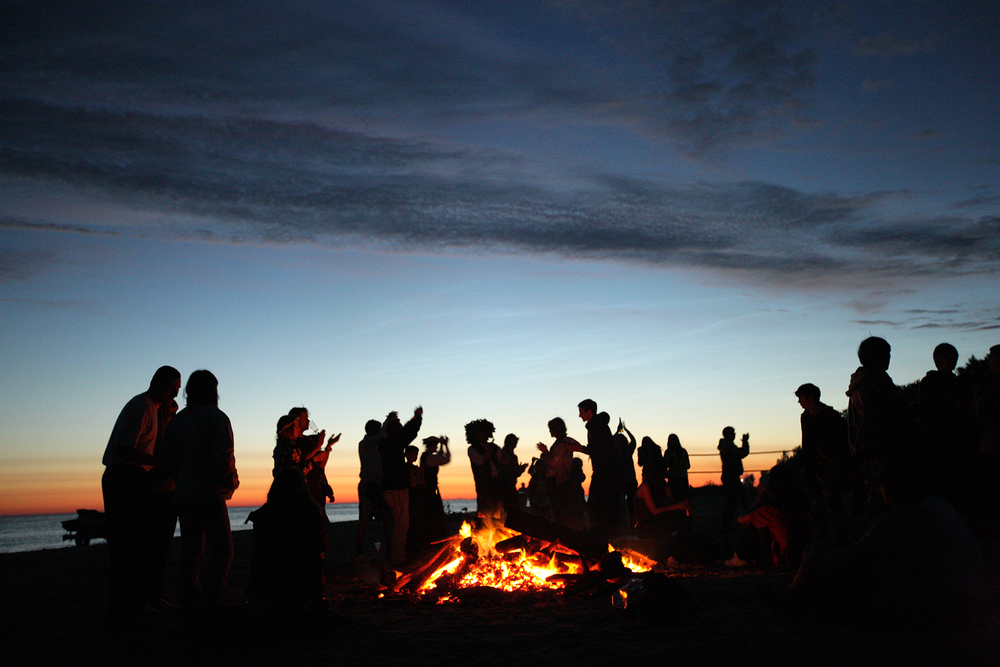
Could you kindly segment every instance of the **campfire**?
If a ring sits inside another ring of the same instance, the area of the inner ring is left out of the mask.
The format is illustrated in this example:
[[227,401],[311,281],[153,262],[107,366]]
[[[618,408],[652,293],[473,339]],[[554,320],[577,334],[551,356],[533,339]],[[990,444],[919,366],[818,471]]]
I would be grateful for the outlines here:
[[621,556],[621,566],[632,572],[648,572],[656,563],[636,553],[621,553],[587,535],[524,513],[510,513],[506,519],[486,518],[478,529],[467,523],[463,524],[458,535],[438,543],[439,549],[417,569],[400,577],[394,589],[433,597],[440,602],[450,601],[454,594],[464,590],[485,588],[509,592],[530,592],[561,589],[599,569],[599,565],[611,553]]

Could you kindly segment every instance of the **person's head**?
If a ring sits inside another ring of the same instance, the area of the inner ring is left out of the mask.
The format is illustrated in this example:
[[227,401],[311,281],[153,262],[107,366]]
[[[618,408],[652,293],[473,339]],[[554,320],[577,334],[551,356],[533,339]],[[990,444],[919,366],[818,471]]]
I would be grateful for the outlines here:
[[668,435],[667,446],[667,450],[675,450],[681,448],[681,444],[679,438],[676,434],[672,433]]
[[948,343],[941,343],[934,348],[933,353],[933,360],[937,370],[945,373],[949,373],[953,371],[957,365],[959,357],[958,350],[952,345]]
[[597,405],[595,401],[589,398],[582,401],[578,404],[580,418],[585,422],[589,422],[597,412]]
[[489,421],[485,419],[479,419],[470,422],[465,425],[466,439],[470,445],[479,444],[485,444],[493,435],[495,431],[494,425]]
[[891,347],[887,341],[879,337],[871,336],[860,343],[857,353],[858,357],[861,364],[864,368],[869,369],[885,371],[889,369],[891,354]]
[[151,379],[147,393],[154,401],[161,404],[168,403],[177,397],[179,393],[181,385],[181,375],[178,370],[170,366],[161,366],[154,373]]
[[365,431],[366,435],[374,435],[378,433],[382,428],[382,424],[377,420],[372,419],[366,422]]
[[511,433],[505,437],[504,442],[503,449],[508,450],[513,450],[516,446],[519,440],[519,439],[515,434]]
[[995,345],[990,348],[987,358],[991,372],[995,374],[1000,374],[1000,345]]
[[407,462],[412,464],[416,461],[419,455],[419,447],[412,445],[408,445],[404,451]]
[[294,407],[289,411],[288,415],[297,421],[301,431],[306,431],[309,427],[309,415],[308,410],[304,407]]
[[196,370],[190,375],[185,388],[186,403],[188,407],[193,407],[203,405],[218,405],[218,381],[214,374],[207,370]]
[[563,418],[557,417],[549,421],[547,425],[551,436],[558,439],[566,436],[567,432],[567,428]]
[[819,403],[821,393],[819,388],[815,384],[807,383],[802,385],[795,391],[799,404],[803,409],[811,411]]
[[724,439],[734,441],[736,433],[734,427],[728,426],[723,429],[722,434]]
[[276,426],[276,434],[280,437],[298,437],[297,425],[297,421],[288,415],[282,415],[279,419]]

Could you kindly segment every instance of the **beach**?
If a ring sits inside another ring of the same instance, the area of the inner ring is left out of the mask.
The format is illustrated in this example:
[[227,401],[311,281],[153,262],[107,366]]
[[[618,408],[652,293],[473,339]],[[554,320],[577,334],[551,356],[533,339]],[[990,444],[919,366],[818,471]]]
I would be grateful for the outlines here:
[[[515,665],[551,662],[582,665],[614,665],[644,662],[671,665],[771,664],[776,665],[995,664],[1000,644],[996,610],[954,623],[940,620],[901,628],[890,620],[863,624],[795,605],[787,593],[795,572],[774,568],[730,568],[721,563],[663,568],[679,594],[642,613],[614,608],[610,588],[512,594],[478,591],[458,603],[436,604],[413,596],[395,595],[364,583],[375,568],[353,560],[354,521],[330,524],[331,548],[327,555],[327,612],[310,611],[275,619],[243,604],[253,546],[252,531],[234,531],[235,558],[222,607],[194,615],[171,611],[127,631],[106,627],[107,547],[102,541],[86,547],[0,554],[0,624],[6,635],[6,664],[199,665],[205,664],[288,665],[362,664]],[[169,568],[175,568],[179,544],[175,539]],[[377,531],[368,531],[370,549],[378,538]]]

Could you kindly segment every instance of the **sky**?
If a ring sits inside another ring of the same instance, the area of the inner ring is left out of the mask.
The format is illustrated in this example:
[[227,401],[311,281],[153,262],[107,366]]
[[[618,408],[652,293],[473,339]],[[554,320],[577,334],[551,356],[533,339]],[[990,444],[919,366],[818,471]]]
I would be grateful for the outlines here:
[[964,360],[1000,342],[1000,130],[1000,7],[993,1],[550,0],[515,1],[101,1],[7,0],[0,16],[0,515],[100,509],[101,456],[118,412],[160,365],[212,370],[220,381],[220,406],[232,420],[241,485],[230,504],[259,505],[269,486],[275,423],[292,406],[305,405],[320,428],[343,434],[326,470],[339,502],[356,501],[357,447],[367,420],[424,406],[422,435],[450,436],[455,457],[439,480],[446,499],[474,496],[462,425],[480,417],[519,437],[518,456],[530,460],[552,417],[564,417],[574,438],[586,440],[576,405],[585,398],[661,446],[675,432],[692,455],[693,484],[717,478],[716,446],[724,425],[751,434],[747,470],[763,470],[800,441],[795,387],[815,382],[827,403],[841,409],[860,340],[877,334],[893,345],[892,376],[901,385],[924,376],[935,344],[950,341]]

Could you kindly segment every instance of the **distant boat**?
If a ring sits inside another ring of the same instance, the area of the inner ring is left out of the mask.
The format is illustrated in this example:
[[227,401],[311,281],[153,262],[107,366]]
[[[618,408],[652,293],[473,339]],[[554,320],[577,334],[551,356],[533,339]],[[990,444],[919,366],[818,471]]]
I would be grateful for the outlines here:
[[61,524],[68,534],[63,536],[63,540],[74,540],[77,546],[87,546],[92,539],[100,538],[107,539],[107,525],[104,513],[96,510],[86,509],[77,509],[77,518],[62,521]]

